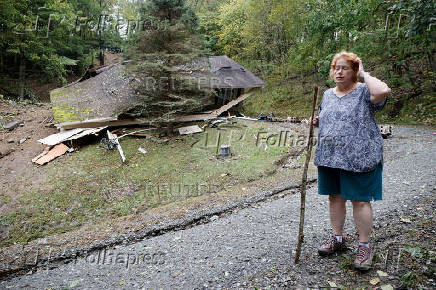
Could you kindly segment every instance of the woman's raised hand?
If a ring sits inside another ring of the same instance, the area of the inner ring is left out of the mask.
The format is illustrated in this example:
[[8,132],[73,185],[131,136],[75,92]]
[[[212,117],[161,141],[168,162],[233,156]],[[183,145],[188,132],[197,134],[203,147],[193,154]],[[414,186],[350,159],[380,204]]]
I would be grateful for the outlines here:
[[312,122],[315,127],[318,127],[319,125],[319,117],[317,116],[315,116]]

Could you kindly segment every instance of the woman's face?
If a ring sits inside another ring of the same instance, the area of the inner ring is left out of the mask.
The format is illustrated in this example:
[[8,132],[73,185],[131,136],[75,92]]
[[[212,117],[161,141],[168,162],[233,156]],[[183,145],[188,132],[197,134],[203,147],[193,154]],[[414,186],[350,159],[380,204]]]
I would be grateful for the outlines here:
[[351,63],[346,60],[346,59],[342,57],[338,59],[334,68],[334,79],[335,83],[347,84],[355,82],[354,81],[355,73],[352,68]]

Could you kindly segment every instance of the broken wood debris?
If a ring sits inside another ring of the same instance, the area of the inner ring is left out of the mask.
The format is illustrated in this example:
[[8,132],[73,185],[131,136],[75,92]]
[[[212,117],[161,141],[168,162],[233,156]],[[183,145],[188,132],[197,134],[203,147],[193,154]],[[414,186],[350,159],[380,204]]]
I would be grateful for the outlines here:
[[83,129],[76,129],[74,130],[73,130],[62,132],[48,136],[48,137],[41,139],[40,139],[37,141],[45,145],[52,146],[56,145],[63,142],[72,136],[73,136],[83,131]]
[[286,119],[275,117],[276,116],[272,113],[270,113],[266,115],[265,114],[261,114],[258,116],[258,120],[261,120],[273,122],[280,122],[299,123],[303,123],[307,122],[308,124],[308,121],[304,119],[302,120],[296,117],[289,117],[289,115]]
[[18,143],[21,145],[22,144],[28,140],[30,138],[26,137],[21,139],[20,139]]
[[37,160],[48,153],[51,147],[45,147],[44,151],[40,154],[34,158],[32,160],[33,163],[36,163]]
[[115,143],[116,147],[118,150],[121,156],[123,164],[126,160],[124,153],[120,144],[118,140],[118,138],[116,134],[112,134],[108,129],[107,131],[108,139],[111,141]]
[[79,128],[88,128],[109,127],[119,127],[133,125],[138,125],[151,123],[149,119],[129,119],[119,120],[116,118],[98,118],[96,119],[92,119],[83,121],[73,122],[66,122],[58,124],[57,127],[62,130],[67,130]]
[[139,146],[138,151],[144,154],[147,154],[147,152],[144,148],[140,147]]
[[[118,138],[118,139],[122,138],[126,136],[150,136],[150,134],[145,134],[141,132],[156,130],[158,129],[154,128],[147,128],[149,129],[144,129],[128,133],[125,134],[119,137]],[[116,130],[111,132],[113,134],[115,134],[117,132],[121,131],[119,130]]]
[[192,125],[194,126],[189,126],[178,128],[178,130],[180,135],[187,135],[197,133],[203,132],[203,130],[197,125]]
[[86,136],[93,135],[97,136],[99,132],[107,128],[108,127],[101,127],[97,128],[93,128],[87,129],[76,135],[72,136],[65,141],[76,140]]
[[79,128],[65,131],[54,134],[42,139],[40,139],[37,141],[45,145],[52,146],[59,144],[63,142],[71,140],[75,140],[91,134],[97,135],[99,132],[108,127],[102,127],[98,128],[90,128],[92,129]]
[[45,151],[33,159],[31,161],[39,165],[43,165],[55,159],[60,156],[64,155],[69,149],[70,148],[63,144],[59,144],[50,149],[48,147],[44,150]]
[[248,117],[242,116],[244,117],[235,117],[235,118],[243,120],[254,121],[258,121],[258,119]]

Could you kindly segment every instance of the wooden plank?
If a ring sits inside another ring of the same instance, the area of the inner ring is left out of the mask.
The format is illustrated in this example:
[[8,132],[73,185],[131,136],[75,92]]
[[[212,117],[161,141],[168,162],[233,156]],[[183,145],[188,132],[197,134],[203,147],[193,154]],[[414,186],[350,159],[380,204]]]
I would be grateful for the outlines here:
[[59,133],[53,134],[45,138],[41,139],[37,141],[45,145],[52,146],[62,143],[66,141],[75,140],[91,134],[97,135],[99,132],[108,127],[100,127],[98,128],[93,128],[89,129],[79,128],[64,131]]
[[185,122],[198,121],[202,121],[209,120],[217,118],[217,116],[213,114],[198,114],[194,115],[189,115],[176,117],[175,120],[177,122]]
[[119,120],[116,118],[97,118],[99,119],[94,119],[78,122],[70,122],[60,123],[57,127],[64,129],[85,128],[108,127],[115,127],[133,125],[138,125],[150,123],[150,119],[129,119]]
[[85,130],[81,128],[77,128],[77,129],[66,131],[51,135],[45,138],[41,139],[37,141],[45,145],[52,146],[56,145],[65,141],[69,138],[80,133],[84,131]]
[[34,159],[35,161],[33,162],[39,165],[43,165],[66,153],[69,149],[66,145],[62,144],[58,144],[49,151],[44,155],[37,159],[36,158]]
[[107,128],[107,126],[104,127],[94,128],[84,130],[84,131],[69,138],[65,141],[75,140],[79,139],[85,136],[92,135],[98,135],[99,132]]
[[234,106],[238,104],[249,97],[250,96],[256,91],[260,89],[258,88],[252,88],[246,93],[233,100],[227,104],[218,109],[211,113],[213,115],[219,116],[219,115],[228,110]]
[[126,159],[122,148],[119,142],[117,135],[113,134],[108,130],[107,129],[107,133],[109,140],[113,140],[111,141],[115,142],[117,148],[121,156],[123,164],[126,160]]
[[187,135],[197,133],[203,132],[203,130],[197,125],[192,125],[194,126],[190,126],[178,128],[179,134],[182,135]]
[[32,160],[33,163],[36,163],[36,161],[45,155],[50,151],[50,147],[46,147],[43,152],[34,158]]

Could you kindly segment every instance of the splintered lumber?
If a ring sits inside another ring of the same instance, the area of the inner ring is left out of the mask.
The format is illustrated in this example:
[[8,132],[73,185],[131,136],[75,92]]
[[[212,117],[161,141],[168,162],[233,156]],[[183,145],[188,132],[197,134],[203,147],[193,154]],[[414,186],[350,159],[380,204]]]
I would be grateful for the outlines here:
[[95,135],[97,136],[99,132],[107,128],[107,126],[106,126],[104,127],[103,127],[87,129],[82,132],[67,139],[66,141],[75,140],[79,139],[83,137],[91,135]]
[[118,150],[121,156],[123,164],[126,160],[124,153],[120,144],[118,138],[116,134],[112,134],[108,129],[107,131],[108,139],[114,142],[115,143]]
[[218,116],[224,112],[229,110],[229,109],[243,101],[253,94],[256,91],[260,89],[258,88],[253,88],[251,89],[237,98],[231,101],[227,104],[218,109],[211,113],[213,115]]
[[[300,209],[300,219],[298,240],[295,258],[295,263],[298,263],[300,257],[302,244],[304,239],[304,231],[303,233],[304,228],[305,208],[306,190],[307,178],[307,174],[309,163],[310,162],[313,143],[313,122],[310,122],[309,135],[308,142],[306,148],[306,157],[302,177],[302,181],[300,191],[301,202]],[[318,86],[315,86],[314,91],[312,113],[310,121],[314,119],[315,110],[317,102],[319,89]]]
[[45,149],[43,153],[32,159],[32,163],[33,162],[39,165],[43,165],[55,159],[60,156],[64,155],[69,149],[67,146],[61,143],[57,145],[50,150]]
[[[141,132],[156,130],[156,128],[147,128],[149,129],[144,129],[128,133],[124,134],[117,138],[118,139],[120,139],[126,136],[150,136],[150,134],[146,134]],[[111,132],[113,134],[118,133],[115,131],[119,131],[120,130],[115,130]]]
[[51,135],[45,138],[37,140],[44,145],[53,146],[63,142],[72,136],[73,136],[84,131],[84,129],[82,129],[78,128],[80,129],[69,130],[71,131],[66,131]]
[[132,125],[138,125],[151,123],[149,119],[129,119],[119,120],[116,118],[98,118],[84,121],[72,122],[67,122],[61,123],[57,126],[61,129],[67,130],[71,129],[80,128],[85,128],[108,127],[116,127]]
[[89,129],[79,128],[74,129],[61,132],[54,134],[42,139],[40,139],[37,141],[45,145],[52,146],[65,142],[65,141],[74,140],[81,138],[85,136],[93,134],[95,135],[99,133],[99,132],[108,127],[102,127],[98,128],[93,128]]
[[185,122],[200,121],[204,121],[214,119],[218,117],[216,115],[211,113],[207,114],[203,114],[201,113],[199,114],[188,115],[180,116],[176,117],[175,120],[177,122]]
[[180,135],[187,135],[197,133],[203,132],[203,130],[197,125],[192,125],[194,126],[189,126],[178,128],[178,130]]

